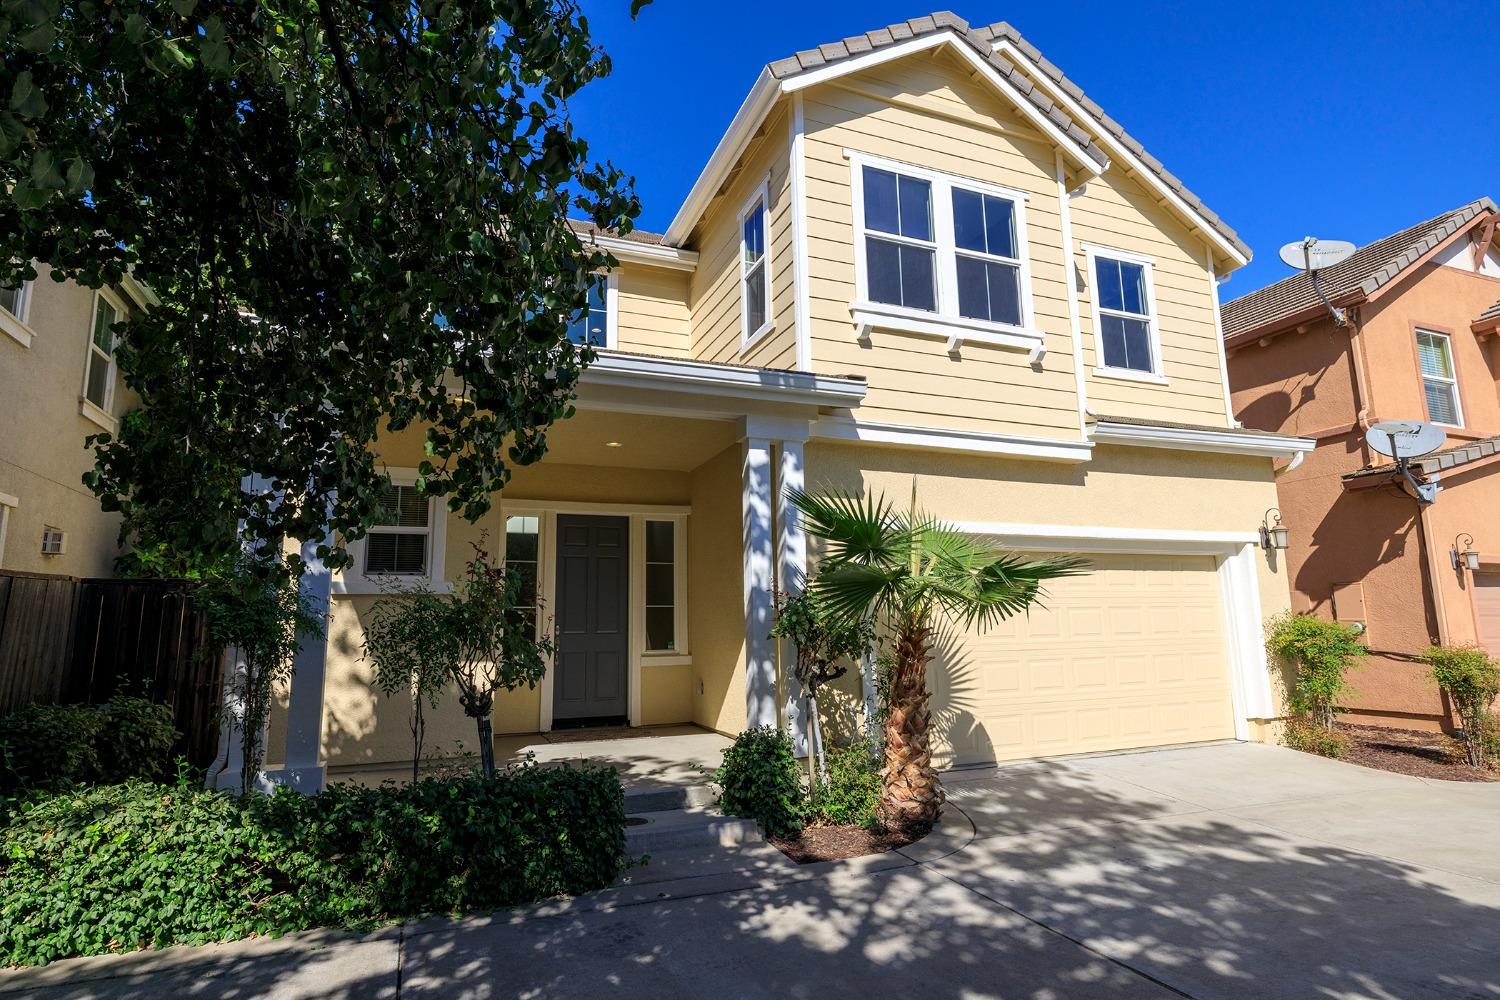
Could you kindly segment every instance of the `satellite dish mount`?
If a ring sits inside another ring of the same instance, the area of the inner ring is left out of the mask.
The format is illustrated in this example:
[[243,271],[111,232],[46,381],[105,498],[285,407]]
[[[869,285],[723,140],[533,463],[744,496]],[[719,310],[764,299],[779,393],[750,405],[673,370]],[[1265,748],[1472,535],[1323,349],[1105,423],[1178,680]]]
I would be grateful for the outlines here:
[[1279,255],[1284,263],[1309,275],[1314,292],[1329,311],[1335,322],[1340,328],[1348,325],[1346,310],[1334,306],[1319,284],[1318,273],[1320,269],[1342,262],[1356,251],[1354,245],[1345,241],[1321,240],[1309,236],[1300,241],[1288,244],[1282,247]]
[[1399,474],[1420,504],[1424,506],[1435,503],[1440,487],[1435,483],[1421,483],[1411,472],[1409,466],[1411,459],[1429,454],[1444,445],[1446,436],[1442,429],[1428,422],[1393,420],[1376,423],[1366,432],[1366,441],[1374,451],[1395,459]]

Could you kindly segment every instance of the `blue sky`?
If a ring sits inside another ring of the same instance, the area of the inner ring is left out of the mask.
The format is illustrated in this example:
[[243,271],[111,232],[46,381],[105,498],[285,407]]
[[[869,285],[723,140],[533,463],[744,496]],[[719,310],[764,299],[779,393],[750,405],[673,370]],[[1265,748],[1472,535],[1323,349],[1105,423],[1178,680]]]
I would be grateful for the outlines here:
[[[1279,246],[1308,234],[1363,244],[1500,188],[1500,132],[1493,127],[1495,85],[1489,56],[1500,17],[1494,3],[1391,3],[1093,4],[1075,3],[957,3],[951,8],[974,25],[1008,19],[1242,235],[1256,255],[1223,289],[1228,299],[1290,274],[1276,257]],[[930,12],[908,0],[760,0],[754,3],[657,0],[631,23],[626,0],[581,0],[594,32],[614,59],[615,75],[586,88],[575,103],[575,122],[596,153],[634,174],[645,209],[639,227],[660,232],[667,225],[763,65],[802,48]]]

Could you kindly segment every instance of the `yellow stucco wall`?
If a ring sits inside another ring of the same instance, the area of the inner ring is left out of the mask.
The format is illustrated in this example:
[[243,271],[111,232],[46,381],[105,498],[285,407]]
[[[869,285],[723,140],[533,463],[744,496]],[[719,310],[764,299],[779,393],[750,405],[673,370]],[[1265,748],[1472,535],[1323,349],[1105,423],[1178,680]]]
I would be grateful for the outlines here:
[[[2,510],[7,522],[0,569],[89,577],[112,575],[119,524],[118,516],[102,512],[94,495],[81,483],[81,476],[93,466],[93,455],[85,446],[85,438],[104,429],[81,414],[80,401],[89,348],[95,292],[71,282],[53,282],[48,267],[38,266],[39,277],[31,284],[25,318],[32,335],[30,347],[0,331],[0,492],[16,497],[20,504]],[[66,534],[66,552],[60,555],[42,555],[41,537],[44,526],[60,527]],[[139,404],[117,376],[111,413],[116,417]],[[121,294],[116,298],[128,307],[130,301]]]
[[693,722],[728,734],[740,731],[745,726],[743,552],[741,510],[741,445],[735,444],[701,466],[692,476],[693,515],[690,520],[689,572],[692,583],[689,609],[694,657]]

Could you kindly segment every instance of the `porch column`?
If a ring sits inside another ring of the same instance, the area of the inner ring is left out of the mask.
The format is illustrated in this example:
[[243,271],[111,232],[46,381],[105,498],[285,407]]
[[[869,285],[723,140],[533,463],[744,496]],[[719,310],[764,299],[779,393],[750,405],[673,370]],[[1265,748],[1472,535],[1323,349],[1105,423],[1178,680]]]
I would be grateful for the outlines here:
[[[805,531],[801,512],[787,500],[788,491],[803,489],[805,484],[804,440],[783,439],[779,446],[779,474],[776,488],[778,589],[789,594],[802,593],[807,577],[807,548]],[[802,689],[793,672],[796,651],[789,641],[780,642],[780,658],[783,679],[784,717],[798,757],[805,756],[808,750],[809,726]]]
[[286,785],[306,794],[315,794],[323,789],[327,770],[320,758],[328,630],[331,624],[330,607],[331,573],[317,553],[317,542],[305,541],[301,547],[301,556],[306,567],[299,584],[299,590],[314,618],[323,623],[324,634],[306,633],[299,637],[302,645],[294,657],[288,704],[286,743],[283,768],[263,773],[265,780],[271,784]]
[[747,727],[777,724],[775,646],[769,634],[773,618],[773,560],[775,556],[772,532],[772,475],[770,438],[756,434],[748,420],[742,445],[742,490],[743,598],[745,617],[745,686]]

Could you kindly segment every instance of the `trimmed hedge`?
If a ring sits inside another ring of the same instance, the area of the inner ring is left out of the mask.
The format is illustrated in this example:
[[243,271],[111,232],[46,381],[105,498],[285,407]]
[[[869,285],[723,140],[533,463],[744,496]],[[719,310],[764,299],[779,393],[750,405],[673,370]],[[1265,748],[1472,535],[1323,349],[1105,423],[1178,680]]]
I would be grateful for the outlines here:
[[20,802],[0,834],[0,964],[39,964],[65,957],[217,941],[324,926],[358,927],[428,914],[497,908],[604,888],[615,880],[625,861],[623,793],[616,773],[608,769],[544,768],[532,765],[508,769],[489,782],[478,776],[369,789],[337,785],[312,798],[284,789],[271,796],[232,797],[220,792],[131,781]]
[[723,751],[723,761],[713,777],[722,790],[720,806],[724,814],[756,820],[768,834],[775,836],[791,835],[802,829],[804,805],[798,766],[790,736],[776,727],[761,726],[748,729],[738,735],[731,746]]
[[172,776],[172,751],[180,739],[169,708],[137,697],[117,696],[100,705],[29,705],[0,719],[0,792],[60,788],[82,783],[113,783],[135,777],[158,782]]

